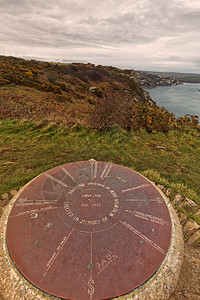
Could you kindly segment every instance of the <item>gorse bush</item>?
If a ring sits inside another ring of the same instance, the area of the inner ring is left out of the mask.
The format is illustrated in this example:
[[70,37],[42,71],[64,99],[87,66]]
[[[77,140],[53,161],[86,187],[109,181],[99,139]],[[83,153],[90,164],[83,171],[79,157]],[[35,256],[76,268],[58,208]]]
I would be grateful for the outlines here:
[[126,96],[122,95],[120,91],[116,91],[108,93],[102,98],[97,100],[89,118],[89,123],[93,129],[94,128],[104,130],[116,124],[128,129],[137,130],[141,128],[145,128],[148,132],[157,131],[167,132],[171,127],[172,129],[175,119],[174,115],[165,109],[161,108],[156,105],[152,105],[144,104],[136,102],[134,98],[127,94]]
[[145,128],[148,132],[157,131],[167,132],[172,126],[174,124],[175,118],[174,114],[169,112],[169,111],[164,108],[161,108],[156,105],[148,106],[150,105],[138,103],[134,105],[132,117],[131,122],[132,123],[131,128],[135,130],[139,129],[140,128]]
[[137,102],[129,95],[124,96],[120,91],[114,91],[106,94],[103,98],[99,99],[94,103],[94,107],[89,118],[89,125],[93,128],[104,130],[116,124],[128,129],[137,130],[143,128],[148,132],[157,131],[163,132],[167,132],[171,129],[184,129],[188,127],[191,128],[199,128],[198,120],[198,116],[188,115],[176,119],[173,113],[171,113],[163,107],[161,108],[155,104],[149,105],[145,103],[141,103]]
[[[61,85],[57,84],[59,77],[58,73],[54,70],[47,71],[45,70],[52,67],[46,63],[30,61],[26,61],[22,59],[9,58],[5,58],[4,61],[0,61],[0,86],[11,84],[21,85],[31,87],[48,92],[52,92],[55,94],[62,94],[62,86],[65,90],[65,85]],[[46,81],[44,82],[40,81],[39,79],[41,75],[46,76]]]
[[42,67],[38,64],[32,63],[26,64],[26,60],[18,60],[14,58],[7,58],[0,62],[0,77],[1,77],[0,81],[0,85],[13,84],[11,83],[22,85],[30,86],[33,82],[37,82],[37,74],[43,72]]
[[40,88],[42,90],[49,92],[53,92],[55,94],[62,94],[61,88],[58,86],[51,83],[43,83]]
[[193,115],[187,114],[183,117],[181,117],[177,118],[175,123],[174,124],[175,127],[179,129],[184,127],[185,128],[189,127],[190,128],[194,128],[199,129],[199,122],[198,117],[197,115]]
[[3,85],[1,86],[9,84],[9,80],[6,79],[1,76],[0,77],[0,86]]

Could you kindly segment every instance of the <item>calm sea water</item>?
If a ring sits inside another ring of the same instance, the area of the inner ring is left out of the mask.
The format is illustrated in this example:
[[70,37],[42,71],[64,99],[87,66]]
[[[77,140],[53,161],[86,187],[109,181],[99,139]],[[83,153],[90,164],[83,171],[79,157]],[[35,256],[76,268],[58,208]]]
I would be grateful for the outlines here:
[[151,98],[158,103],[156,104],[162,107],[163,106],[171,112],[175,114],[176,117],[183,116],[187,114],[191,114],[200,116],[200,84],[184,83],[185,84],[174,86],[170,86],[164,87],[166,86],[159,87],[152,89],[146,89],[150,94]]

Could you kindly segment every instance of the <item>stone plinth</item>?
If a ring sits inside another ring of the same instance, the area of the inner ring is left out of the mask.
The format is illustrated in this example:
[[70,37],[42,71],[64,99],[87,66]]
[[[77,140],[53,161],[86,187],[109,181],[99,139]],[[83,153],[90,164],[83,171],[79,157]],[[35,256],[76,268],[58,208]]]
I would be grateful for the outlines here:
[[168,200],[149,180],[137,173],[127,168],[109,163],[91,160],[86,162],[79,162],[68,164],[49,170],[31,181],[14,197],[5,209],[1,220],[0,247],[0,274],[1,278],[0,289],[5,299],[67,299],[84,300],[117,299],[168,299],[175,287],[179,276],[183,253],[183,244],[182,233],[178,219]]

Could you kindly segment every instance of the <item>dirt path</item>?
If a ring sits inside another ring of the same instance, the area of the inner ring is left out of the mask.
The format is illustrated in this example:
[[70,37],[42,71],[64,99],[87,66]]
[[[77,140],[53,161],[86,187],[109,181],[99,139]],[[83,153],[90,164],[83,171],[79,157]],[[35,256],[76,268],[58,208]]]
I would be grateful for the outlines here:
[[170,299],[171,300],[183,299],[200,300],[200,249],[194,249],[193,247],[189,247],[185,245],[184,259],[183,262],[179,279],[177,286],[174,293],[173,294]]

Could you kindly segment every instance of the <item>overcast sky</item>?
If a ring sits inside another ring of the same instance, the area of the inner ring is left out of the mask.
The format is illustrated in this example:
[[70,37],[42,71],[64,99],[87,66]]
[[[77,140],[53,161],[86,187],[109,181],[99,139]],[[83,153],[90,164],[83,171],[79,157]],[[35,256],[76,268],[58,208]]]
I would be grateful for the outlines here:
[[126,68],[161,71],[175,71],[200,73],[200,0],[53,0],[0,0],[0,54],[31,58],[45,59],[50,61],[59,59],[89,62],[96,64],[111,65]]

